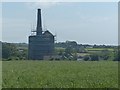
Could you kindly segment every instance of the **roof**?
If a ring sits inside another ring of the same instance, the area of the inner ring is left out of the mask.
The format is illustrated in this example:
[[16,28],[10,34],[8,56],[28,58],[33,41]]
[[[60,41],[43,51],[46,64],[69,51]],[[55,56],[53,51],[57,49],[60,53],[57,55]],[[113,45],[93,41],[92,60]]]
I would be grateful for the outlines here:
[[42,34],[48,36],[53,36],[53,34],[47,30],[48,31],[46,31]]

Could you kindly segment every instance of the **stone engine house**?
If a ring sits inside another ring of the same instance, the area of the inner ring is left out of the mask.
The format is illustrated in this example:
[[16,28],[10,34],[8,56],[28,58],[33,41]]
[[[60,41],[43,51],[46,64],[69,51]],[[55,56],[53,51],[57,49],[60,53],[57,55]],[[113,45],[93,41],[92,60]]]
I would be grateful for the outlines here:
[[38,9],[37,16],[37,23],[36,32],[35,30],[36,34],[34,35],[30,35],[29,38],[28,54],[28,59],[31,60],[43,60],[45,56],[52,56],[54,51],[54,35],[50,32],[47,30],[43,32],[42,27],[41,11],[41,10],[42,9]]

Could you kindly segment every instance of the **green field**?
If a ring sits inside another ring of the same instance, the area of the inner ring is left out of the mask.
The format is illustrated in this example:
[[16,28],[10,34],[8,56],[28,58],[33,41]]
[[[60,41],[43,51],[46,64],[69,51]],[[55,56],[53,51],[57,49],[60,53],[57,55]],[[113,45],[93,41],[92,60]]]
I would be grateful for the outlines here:
[[0,58],[0,90],[2,89],[2,60]]
[[87,48],[84,50],[91,51],[102,51],[103,50],[114,51],[114,49],[112,48]]
[[118,62],[108,61],[81,61],[83,62],[75,61],[3,61],[2,66],[3,64],[3,69],[2,67],[3,73],[3,79],[2,83],[4,88],[45,88],[106,88],[104,87],[111,88],[117,88],[118,86]]

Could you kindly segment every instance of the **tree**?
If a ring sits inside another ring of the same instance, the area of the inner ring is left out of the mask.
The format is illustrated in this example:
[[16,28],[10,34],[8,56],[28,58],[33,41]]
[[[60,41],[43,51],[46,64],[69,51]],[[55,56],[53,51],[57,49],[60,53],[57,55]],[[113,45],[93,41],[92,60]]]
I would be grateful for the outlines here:
[[99,60],[99,56],[96,54],[92,54],[91,56],[90,54],[91,61],[98,61]]
[[85,55],[87,56],[83,56],[85,57],[83,58],[85,61],[89,61],[90,60],[90,56],[89,55]]
[[27,59],[28,54],[27,56],[28,52],[28,50],[26,49],[19,49],[17,45],[12,43],[2,43],[2,58],[4,59],[13,60],[11,59],[16,60],[21,60],[25,59],[23,60]]
[[0,40],[0,61],[2,58],[2,42]]
[[108,60],[110,58],[110,54],[111,52],[109,50],[105,49],[106,50],[102,50],[100,54],[100,57],[104,60]]
[[2,58],[7,59],[13,56],[16,56],[17,54],[17,49],[15,45],[14,44],[6,43],[2,43]]
[[114,49],[114,61],[120,61],[120,47],[119,45],[117,49]]

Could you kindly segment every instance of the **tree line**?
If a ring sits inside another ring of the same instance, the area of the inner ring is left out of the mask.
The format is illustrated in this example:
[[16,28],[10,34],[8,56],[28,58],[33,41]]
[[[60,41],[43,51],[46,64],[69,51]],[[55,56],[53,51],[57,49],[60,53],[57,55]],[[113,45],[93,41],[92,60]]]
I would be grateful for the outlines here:
[[26,60],[27,58],[27,54],[28,52],[27,51],[29,50],[25,49],[21,49],[16,46],[16,44],[12,43],[2,43],[2,59],[5,60],[13,60],[11,59],[18,60]]
[[[65,41],[67,42],[63,42],[55,43],[55,50],[54,54],[60,56],[60,58],[55,59],[58,60],[74,60],[81,59],[81,58],[85,61],[92,61],[107,60],[111,60],[109,59],[116,61],[120,60],[120,51],[119,47],[115,46],[98,45],[91,45],[85,44],[87,45],[77,44],[77,42],[73,41]],[[10,43],[2,42],[2,59],[5,60],[27,60],[28,58],[28,45],[24,43]],[[87,53],[89,52],[85,49],[88,48],[106,48],[104,49],[103,50],[99,52],[97,52]],[[83,53],[87,55],[84,56],[83,57],[78,55],[79,54],[80,54]],[[112,48],[113,48],[113,51],[111,52],[107,49]]]

